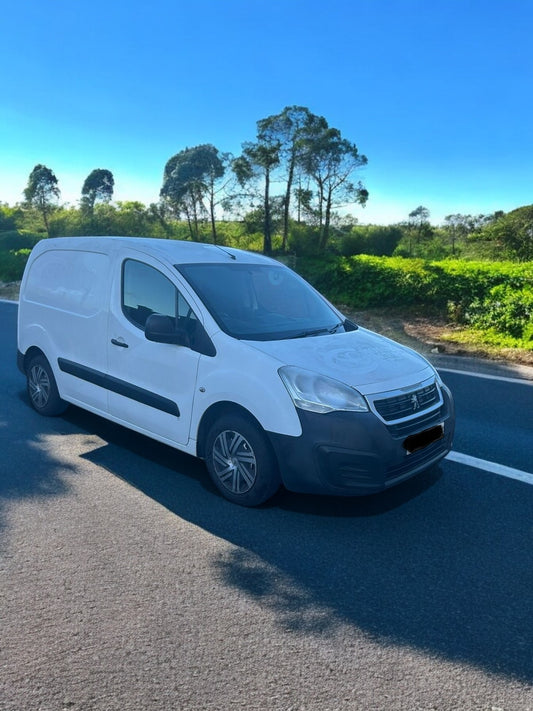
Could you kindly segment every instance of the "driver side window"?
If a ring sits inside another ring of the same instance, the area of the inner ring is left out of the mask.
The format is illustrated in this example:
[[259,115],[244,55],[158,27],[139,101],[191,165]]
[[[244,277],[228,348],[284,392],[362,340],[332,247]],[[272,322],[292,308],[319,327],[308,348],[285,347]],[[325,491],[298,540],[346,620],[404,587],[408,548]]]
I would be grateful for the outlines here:
[[161,314],[172,318],[176,326],[183,325],[183,321],[196,321],[196,317],[186,301],[169,279],[156,269],[144,263],[129,258],[123,263],[122,282],[122,311],[131,322],[143,330],[149,316],[154,313]]

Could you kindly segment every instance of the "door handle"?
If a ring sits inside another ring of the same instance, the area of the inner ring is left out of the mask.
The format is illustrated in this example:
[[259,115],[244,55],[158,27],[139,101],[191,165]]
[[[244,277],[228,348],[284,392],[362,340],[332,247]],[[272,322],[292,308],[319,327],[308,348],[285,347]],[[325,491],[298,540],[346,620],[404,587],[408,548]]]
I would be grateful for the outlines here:
[[123,348],[127,348],[129,347],[127,343],[126,344],[123,340],[119,340],[114,338],[110,340],[112,344]]

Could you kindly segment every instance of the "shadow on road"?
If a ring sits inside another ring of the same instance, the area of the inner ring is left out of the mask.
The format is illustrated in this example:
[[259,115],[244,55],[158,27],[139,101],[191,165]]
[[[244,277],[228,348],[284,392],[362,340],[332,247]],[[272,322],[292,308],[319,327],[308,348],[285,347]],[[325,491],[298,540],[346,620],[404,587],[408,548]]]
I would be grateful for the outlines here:
[[[46,449],[43,445],[48,435],[60,434],[65,431],[65,423],[60,419],[44,419],[31,409],[24,387],[24,377],[16,370],[17,347],[15,338],[6,338],[2,343],[0,358],[1,362],[0,395],[0,536],[5,526],[5,502],[11,499],[21,499],[29,497],[48,497],[62,495],[68,491],[68,484],[64,474],[72,471],[68,464],[58,460],[54,453]],[[0,333],[3,337],[16,331],[16,303],[9,304],[0,311]],[[0,537],[0,551],[4,547]]]
[[101,437],[108,443],[84,456],[137,488],[173,513],[234,544],[224,556],[213,560],[214,571],[230,589],[238,589],[276,613],[278,622],[285,630],[333,636],[342,624],[352,624],[381,643],[407,645],[448,660],[465,662],[493,672],[533,682],[532,621],[533,559],[531,541],[532,491],[526,485],[470,470],[447,461],[427,477],[418,478],[384,494],[364,499],[344,499],[303,496],[281,491],[269,504],[257,509],[245,509],[226,502],[213,490],[202,462],[71,407],[68,422]]
[[[4,506],[8,500],[31,498],[46,498],[68,494],[69,487],[67,475],[75,473],[75,469],[65,461],[60,459],[45,445],[50,436],[66,434],[65,423],[60,419],[44,419],[31,409],[28,401],[21,405],[21,416],[6,412],[0,407],[0,536],[5,525],[4,516]],[[3,546],[0,537],[0,551]],[[25,395],[20,396],[25,400]]]

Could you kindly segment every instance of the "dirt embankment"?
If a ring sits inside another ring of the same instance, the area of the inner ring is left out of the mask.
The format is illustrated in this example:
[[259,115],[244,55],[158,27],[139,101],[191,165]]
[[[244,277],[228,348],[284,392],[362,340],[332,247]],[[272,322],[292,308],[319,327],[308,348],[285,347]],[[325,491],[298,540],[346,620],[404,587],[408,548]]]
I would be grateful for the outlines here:
[[445,318],[437,315],[431,316],[420,315],[414,312],[387,308],[376,308],[359,311],[354,311],[340,307],[342,311],[360,325],[393,339],[426,355],[433,354],[440,354],[454,356],[464,356],[529,366],[533,366],[533,352],[522,349],[497,349],[493,347],[465,343],[453,337],[461,331],[461,326],[447,322]]
[[0,299],[18,300],[20,282],[12,282],[8,283],[0,282]]

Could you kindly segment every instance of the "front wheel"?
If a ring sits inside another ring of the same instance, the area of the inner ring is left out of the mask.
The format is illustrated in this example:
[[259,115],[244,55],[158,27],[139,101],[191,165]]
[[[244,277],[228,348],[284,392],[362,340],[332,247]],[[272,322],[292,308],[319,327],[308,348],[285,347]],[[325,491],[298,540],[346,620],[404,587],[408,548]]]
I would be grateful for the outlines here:
[[53,372],[46,358],[42,355],[37,355],[30,359],[27,370],[27,390],[30,401],[35,410],[41,414],[47,416],[54,416],[62,414],[65,410],[67,405],[60,397]]
[[269,442],[261,429],[249,420],[237,414],[221,417],[209,430],[206,441],[206,464],[212,480],[222,494],[231,501],[246,506],[256,506],[268,500],[280,487],[280,477],[276,459]]

